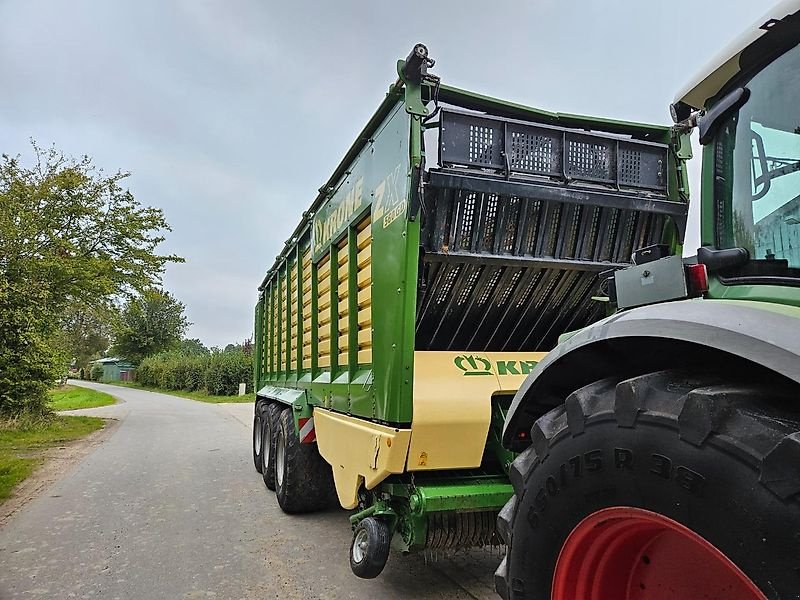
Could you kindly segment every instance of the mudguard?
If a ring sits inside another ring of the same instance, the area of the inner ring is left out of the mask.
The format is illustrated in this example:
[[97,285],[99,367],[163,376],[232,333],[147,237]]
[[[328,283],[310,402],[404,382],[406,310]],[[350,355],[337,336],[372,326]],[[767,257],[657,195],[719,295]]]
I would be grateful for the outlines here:
[[[800,307],[749,301],[692,299],[652,305],[617,313],[580,331],[554,348],[533,370],[514,397],[503,431],[503,443],[507,448],[520,449],[520,437],[529,432],[535,418],[525,409],[528,403],[559,397],[563,402],[565,390],[573,390],[609,375],[603,356],[602,343],[611,340],[648,341],[648,351],[658,350],[658,340],[675,340],[732,354],[770,370],[800,384]],[[658,364],[659,356],[652,356],[654,364]]]

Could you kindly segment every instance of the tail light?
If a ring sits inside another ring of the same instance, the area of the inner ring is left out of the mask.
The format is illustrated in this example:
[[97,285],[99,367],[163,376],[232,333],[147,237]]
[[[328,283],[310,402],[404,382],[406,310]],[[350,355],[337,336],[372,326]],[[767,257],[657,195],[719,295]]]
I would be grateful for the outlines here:
[[701,296],[708,291],[708,278],[706,266],[703,264],[692,264],[688,265],[685,265],[685,269],[687,285],[687,290],[690,297],[694,297]]

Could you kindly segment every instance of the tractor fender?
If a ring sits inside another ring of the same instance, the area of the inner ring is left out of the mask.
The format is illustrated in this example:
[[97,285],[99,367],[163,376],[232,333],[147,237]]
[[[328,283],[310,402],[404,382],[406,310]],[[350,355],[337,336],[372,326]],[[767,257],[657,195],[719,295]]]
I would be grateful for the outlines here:
[[675,350],[689,349],[695,357],[731,355],[780,375],[790,382],[800,383],[800,307],[751,301],[691,299],[652,305],[620,312],[581,330],[558,345],[536,366],[515,395],[504,426],[503,446],[519,451],[529,444],[527,436],[538,415],[530,406],[534,404],[560,404],[571,392],[600,379],[624,372],[627,364],[641,364],[655,370],[673,367]]

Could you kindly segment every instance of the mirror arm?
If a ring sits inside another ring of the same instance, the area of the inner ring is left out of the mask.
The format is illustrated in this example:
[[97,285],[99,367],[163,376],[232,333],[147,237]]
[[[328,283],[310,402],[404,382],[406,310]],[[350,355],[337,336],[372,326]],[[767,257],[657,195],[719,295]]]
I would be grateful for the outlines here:
[[702,146],[708,144],[713,138],[719,126],[727,115],[732,111],[738,109],[746,103],[750,96],[750,92],[746,87],[741,87],[733,90],[726,95],[718,102],[708,110],[697,117],[697,123],[699,130],[699,140]]

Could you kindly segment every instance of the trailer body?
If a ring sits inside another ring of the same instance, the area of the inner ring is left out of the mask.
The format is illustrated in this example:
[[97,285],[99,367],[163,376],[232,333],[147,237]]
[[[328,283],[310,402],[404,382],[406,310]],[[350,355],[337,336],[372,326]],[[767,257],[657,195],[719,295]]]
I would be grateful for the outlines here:
[[350,519],[354,525],[371,516],[387,521],[399,550],[495,544],[495,515],[513,493],[507,471],[515,455],[501,447],[502,426],[513,395],[563,333],[587,326],[607,315],[599,273],[629,265],[633,250],[660,243],[678,249],[685,231],[688,189],[681,147],[688,142],[666,127],[547,112],[449,87],[423,70],[409,70],[413,55],[398,64],[398,79],[312,204],[262,282],[256,312],[255,359],[256,415],[268,402],[289,406],[300,441],[315,444],[332,471],[340,505],[359,511]]

